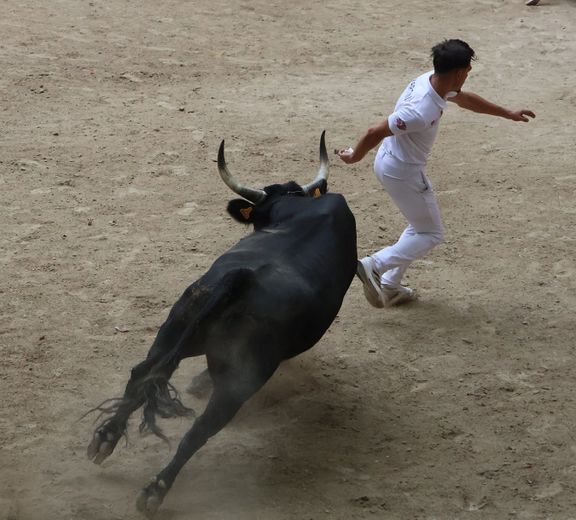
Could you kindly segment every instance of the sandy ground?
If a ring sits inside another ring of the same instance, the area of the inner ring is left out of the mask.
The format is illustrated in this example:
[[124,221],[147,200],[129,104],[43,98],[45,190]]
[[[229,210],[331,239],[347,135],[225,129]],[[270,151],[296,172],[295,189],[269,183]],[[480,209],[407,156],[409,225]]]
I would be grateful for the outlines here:
[[[576,5],[568,0],[543,0],[538,7],[526,8],[522,0],[321,2],[264,0],[132,1],[4,0],[0,20],[0,245],[0,392],[0,518],[14,520],[106,520],[139,518],[133,502],[141,487],[167,462],[188,424],[184,419],[162,422],[173,447],[154,437],[140,438],[133,420],[129,437],[100,468],[87,460],[84,452],[93,432],[93,418],[77,421],[91,407],[122,392],[131,367],[142,359],[173,301],[219,255],[247,232],[223,211],[232,194],[219,180],[214,160],[221,139],[226,138],[229,168],[254,187],[287,180],[310,182],[317,170],[317,139],[326,128],[329,148],[353,145],[362,131],[388,113],[407,82],[429,68],[428,48],[445,37],[465,38],[480,55],[466,87],[505,106],[534,109],[538,119],[526,125],[463,112],[453,105],[446,113],[429,168],[449,232],[447,242],[413,267],[407,281],[421,293],[420,303],[383,312],[367,306],[359,282],[354,280],[337,321],[315,348],[283,367],[235,420],[187,464],[156,518],[161,519],[307,520],[380,518],[394,520],[534,519],[567,520],[576,518],[574,311],[576,303],[575,227]],[[395,240],[404,223],[372,175],[371,157],[350,168],[332,161],[330,189],[345,195],[357,219],[360,256]],[[182,390],[203,364],[202,360],[184,361],[173,382]],[[201,410],[203,403],[185,395],[185,402]]]

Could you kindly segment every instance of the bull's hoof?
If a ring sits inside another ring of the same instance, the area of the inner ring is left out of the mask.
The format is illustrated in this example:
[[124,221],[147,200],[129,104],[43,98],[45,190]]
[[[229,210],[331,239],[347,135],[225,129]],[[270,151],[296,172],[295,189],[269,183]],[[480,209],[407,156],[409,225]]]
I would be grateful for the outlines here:
[[96,464],[101,464],[107,457],[111,455],[121,436],[105,429],[106,428],[100,428],[95,431],[92,440],[87,449],[87,457]]
[[141,492],[138,497],[136,502],[137,510],[149,518],[152,518],[155,514],[160,506],[167,492],[167,486],[163,480],[159,480],[155,477]]

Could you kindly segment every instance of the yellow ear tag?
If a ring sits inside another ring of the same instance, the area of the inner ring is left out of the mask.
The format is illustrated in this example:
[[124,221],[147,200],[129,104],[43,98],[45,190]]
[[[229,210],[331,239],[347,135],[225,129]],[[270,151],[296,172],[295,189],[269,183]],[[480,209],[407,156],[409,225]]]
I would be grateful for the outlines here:
[[317,198],[321,196],[322,195],[320,189],[318,188],[317,187],[314,191],[313,196],[315,198]]
[[253,208],[251,207],[246,207],[248,208],[244,208],[240,209],[240,212],[242,216],[243,216],[245,220],[249,220],[250,218],[251,212],[252,214]]

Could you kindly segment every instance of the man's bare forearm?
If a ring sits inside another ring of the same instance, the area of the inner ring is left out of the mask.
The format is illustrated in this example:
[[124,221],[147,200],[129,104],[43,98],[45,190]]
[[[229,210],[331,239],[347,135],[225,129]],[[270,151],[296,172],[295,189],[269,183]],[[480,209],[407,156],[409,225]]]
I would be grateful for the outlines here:
[[533,111],[526,109],[511,110],[500,106],[487,100],[476,94],[469,92],[460,92],[458,95],[449,99],[462,108],[478,113],[486,114],[500,117],[514,121],[528,122],[530,118],[536,117]]
[[477,113],[485,114],[511,119],[511,111],[503,107],[489,101],[474,93],[468,92],[460,92],[455,101],[460,107]]
[[368,129],[364,135],[360,139],[354,149],[346,150],[341,150],[339,153],[340,158],[346,163],[351,164],[362,160],[367,153],[374,148],[386,137],[393,135],[389,128],[387,118],[379,124]]
[[381,126],[369,128],[365,134],[361,137],[355,148],[356,154],[360,159],[364,157],[367,153],[378,145],[387,136],[392,134],[387,128],[385,129]]

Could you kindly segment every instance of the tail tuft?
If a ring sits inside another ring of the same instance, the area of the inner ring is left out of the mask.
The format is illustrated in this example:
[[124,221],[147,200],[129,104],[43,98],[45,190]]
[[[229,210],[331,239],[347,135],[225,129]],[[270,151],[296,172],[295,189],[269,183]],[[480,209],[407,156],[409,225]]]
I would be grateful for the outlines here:
[[150,432],[167,442],[168,440],[156,423],[156,415],[162,418],[183,417],[189,417],[193,418],[197,415],[194,410],[185,406],[182,402],[178,392],[174,386],[165,377],[155,377],[146,380],[142,386],[145,393],[145,403],[142,421],[139,427],[140,433]]

